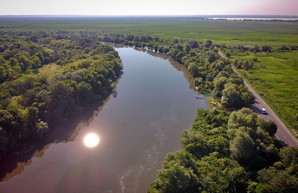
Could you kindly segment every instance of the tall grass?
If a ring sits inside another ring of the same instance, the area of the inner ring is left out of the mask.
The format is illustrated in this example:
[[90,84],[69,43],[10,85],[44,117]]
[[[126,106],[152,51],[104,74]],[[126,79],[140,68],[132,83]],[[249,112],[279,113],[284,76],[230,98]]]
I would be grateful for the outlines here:
[[260,45],[270,44],[274,46],[298,44],[298,22],[247,21],[206,20],[198,17],[113,17],[97,17],[65,18],[21,18],[9,19],[2,17],[0,19],[0,26],[1,30],[10,31],[54,31],[61,30],[84,31],[96,31],[115,32],[131,34],[146,34],[156,36],[167,39],[178,38],[185,38],[201,40],[205,40],[210,39],[218,43],[225,43],[231,45],[239,44]]
[[[240,58],[246,59],[250,59],[254,57],[258,57],[258,62],[254,62],[254,68],[245,72],[247,78],[251,84],[257,91],[273,109],[289,128],[293,129],[297,127],[297,123],[296,116],[298,112],[298,51],[276,51],[272,53],[263,53],[254,55],[250,54],[246,56],[237,56]],[[242,74],[244,71],[242,69]]]

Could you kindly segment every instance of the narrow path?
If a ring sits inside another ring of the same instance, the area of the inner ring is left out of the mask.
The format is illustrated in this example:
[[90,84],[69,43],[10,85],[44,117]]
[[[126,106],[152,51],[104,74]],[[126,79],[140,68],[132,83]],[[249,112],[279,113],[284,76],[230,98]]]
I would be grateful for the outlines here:
[[[255,102],[251,106],[251,107],[258,115],[258,116],[263,118],[266,120],[270,120],[275,122],[278,128],[278,129],[275,135],[278,140],[280,140],[281,144],[285,146],[290,146],[298,148],[298,141],[292,134],[285,125],[274,112],[269,106],[245,80],[246,79],[243,79],[245,85],[248,89],[254,96],[255,98]],[[239,76],[243,78],[233,66],[232,67],[233,71]],[[261,111],[262,108],[266,108],[267,114],[262,114]],[[225,54],[220,51],[218,51],[218,52],[221,57],[225,58]]]

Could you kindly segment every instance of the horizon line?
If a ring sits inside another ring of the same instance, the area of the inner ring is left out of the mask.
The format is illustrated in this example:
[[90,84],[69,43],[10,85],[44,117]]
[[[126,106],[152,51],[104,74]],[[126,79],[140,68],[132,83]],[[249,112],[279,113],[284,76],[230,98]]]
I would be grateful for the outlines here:
[[16,15],[14,14],[9,14],[1,15],[0,13],[0,17],[8,16],[9,17],[39,17],[37,16],[46,17],[208,17],[212,16],[225,17],[229,17],[227,16],[234,17],[240,17],[238,16],[245,17],[252,17],[250,16],[257,17],[287,17],[298,17],[298,15],[283,15],[277,14],[279,15],[273,14],[266,14],[262,15],[258,14],[214,14],[206,14],[202,15],[198,14],[199,15],[194,14],[188,15],[188,14],[168,15],[103,15],[83,14],[62,14],[64,15],[58,14],[49,14],[39,15],[31,14],[33,15],[27,14]]

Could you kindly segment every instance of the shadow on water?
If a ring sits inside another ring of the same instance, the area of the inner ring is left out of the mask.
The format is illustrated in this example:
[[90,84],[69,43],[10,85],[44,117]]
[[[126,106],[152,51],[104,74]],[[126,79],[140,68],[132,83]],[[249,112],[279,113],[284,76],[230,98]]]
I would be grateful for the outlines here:
[[[101,110],[105,103],[107,103],[110,98],[109,96],[104,102],[95,102],[84,107],[84,110],[76,115],[70,119],[58,122],[52,123],[49,127],[51,128],[46,137],[45,137],[40,140],[29,143],[2,157],[2,159],[0,162],[0,181],[6,181],[19,174],[23,172],[26,166],[29,166],[32,162],[32,158],[41,158],[45,152],[52,144],[65,143],[72,141],[76,138],[81,127],[89,124],[98,114]],[[110,94],[114,97],[116,97],[116,91],[114,91]]]
[[[189,72],[185,66],[174,60],[171,56],[161,53],[154,52],[149,50],[143,50],[145,49],[141,50],[144,51],[150,55],[168,60],[175,69],[181,72],[183,72],[184,77],[185,77],[190,84],[190,89],[194,90],[195,92],[195,83],[194,79]],[[138,50],[140,49],[135,49]]]

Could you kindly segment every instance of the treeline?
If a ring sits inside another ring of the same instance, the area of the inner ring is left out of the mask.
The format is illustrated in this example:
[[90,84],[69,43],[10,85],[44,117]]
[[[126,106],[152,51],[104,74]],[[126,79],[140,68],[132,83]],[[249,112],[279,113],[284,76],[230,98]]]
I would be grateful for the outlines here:
[[84,32],[77,33],[69,32],[55,32],[47,33],[43,32],[33,33],[10,33],[0,33],[0,125],[0,157],[8,151],[12,150],[34,140],[42,138],[48,131],[54,123],[62,122],[83,111],[86,104],[96,101],[103,101],[112,91],[116,81],[122,72],[122,65],[118,53],[110,46],[99,43],[97,34]]
[[290,147],[280,148],[279,144],[274,135],[277,129],[276,125],[272,122],[267,122],[260,118],[250,109],[245,108],[231,113],[217,110],[199,110],[198,115],[191,129],[183,132],[183,136],[182,140],[183,148],[175,153],[169,153],[166,157],[161,170],[158,172],[158,176],[151,186],[149,193],[178,193],[217,192],[233,192],[238,193],[242,192],[259,193],[287,193],[296,192],[298,188],[298,150]]
[[[226,48],[228,49],[232,52],[236,51],[245,52],[251,52],[255,53],[264,52],[271,52],[276,51],[271,47],[273,46],[267,45],[260,46],[256,45],[252,46],[253,45],[240,45],[228,46],[224,44],[221,45],[222,48]],[[289,46],[283,45],[275,49],[281,51],[292,50],[298,50],[298,46],[294,45]]]
[[204,42],[200,41],[183,39],[165,40],[157,37],[116,34],[107,34],[103,33],[99,35],[99,39],[106,42],[109,42],[142,48],[170,55],[171,57],[185,66],[193,77],[194,77],[196,86],[200,92],[204,93],[215,92],[218,97],[222,97],[222,102],[225,107],[232,108],[238,108],[247,107],[254,102],[254,96],[250,93],[244,85],[243,80],[240,78],[233,72],[229,58],[222,58],[218,53],[218,48],[224,45],[214,45],[212,41],[208,40]]

